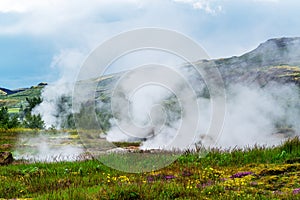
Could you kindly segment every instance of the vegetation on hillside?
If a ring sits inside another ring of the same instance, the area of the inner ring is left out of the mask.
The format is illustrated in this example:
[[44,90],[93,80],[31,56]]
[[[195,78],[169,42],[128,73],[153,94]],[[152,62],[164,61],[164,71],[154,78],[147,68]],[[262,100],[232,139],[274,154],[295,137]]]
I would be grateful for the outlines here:
[[7,129],[15,128],[20,126],[20,121],[19,123],[18,116],[16,114],[12,115],[9,114],[8,109],[7,107],[2,107],[0,110],[0,128]]
[[26,103],[26,98],[32,99],[32,98],[41,96],[42,88],[43,90],[44,86],[34,86],[30,88],[23,91],[17,92],[13,94],[7,95],[1,95],[0,93],[0,107],[8,107],[8,109],[14,109],[12,108],[18,109],[24,104]]
[[32,114],[32,110],[39,104],[43,101],[40,97],[35,97],[31,99],[30,98],[26,98],[26,100],[25,108],[24,109],[22,105],[18,114],[12,113],[14,114],[10,114],[7,107],[1,107],[0,112],[0,128],[5,129],[19,128],[20,127],[35,129],[43,129],[44,127],[44,123],[40,114],[34,115],[36,114]]

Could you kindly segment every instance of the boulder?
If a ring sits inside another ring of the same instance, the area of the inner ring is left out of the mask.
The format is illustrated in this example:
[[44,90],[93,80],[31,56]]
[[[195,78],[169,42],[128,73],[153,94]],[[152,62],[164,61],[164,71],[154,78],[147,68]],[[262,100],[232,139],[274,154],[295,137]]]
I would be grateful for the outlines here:
[[12,163],[13,161],[14,160],[11,152],[0,152],[0,165],[7,165]]

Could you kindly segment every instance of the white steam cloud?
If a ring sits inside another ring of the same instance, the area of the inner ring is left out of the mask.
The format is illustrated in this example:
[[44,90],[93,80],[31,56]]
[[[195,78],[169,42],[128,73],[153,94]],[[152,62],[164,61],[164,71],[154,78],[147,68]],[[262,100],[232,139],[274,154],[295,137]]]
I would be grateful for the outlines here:
[[[297,85],[289,84],[270,83],[262,88],[258,85],[253,84],[248,86],[240,84],[231,84],[227,89],[227,110],[224,127],[215,146],[226,148],[237,146],[238,147],[252,146],[256,144],[269,146],[278,144],[288,137],[299,135],[300,131],[299,119],[300,115],[300,107],[298,102],[299,96],[299,89]],[[133,141],[145,138],[142,144],[141,149],[147,149],[164,148],[175,139],[178,128],[181,126],[182,118],[186,116],[178,110],[177,106],[179,106],[177,101],[168,111],[165,107],[169,101],[173,102],[174,97],[171,92],[159,86],[146,86],[128,95],[130,104],[130,116],[134,124],[146,129],[137,136],[129,134],[125,134],[119,129],[120,122],[123,127],[130,123],[127,118],[118,117],[118,123],[113,119],[110,120],[112,126],[107,133],[107,141]],[[71,109],[62,115],[58,115],[57,104],[61,96],[72,96],[73,83],[72,81],[77,71],[75,66],[83,60],[84,55],[76,51],[64,51],[57,58],[53,65],[62,69],[61,78],[55,83],[45,88],[43,95],[44,102],[34,110],[42,115],[48,127],[54,125],[59,128],[62,118],[71,113]],[[209,145],[214,141],[206,134],[211,122],[211,103],[209,98],[200,95],[205,89],[203,82],[199,82],[199,78],[195,75],[195,71],[185,68],[181,68],[180,73],[184,74],[198,95],[197,102],[200,115],[192,117],[199,118],[199,126],[194,138],[194,142],[198,144]],[[139,55],[139,61],[134,62],[135,66],[145,62]],[[187,146],[179,146],[170,146],[167,148],[178,148],[183,149]],[[119,103],[119,112],[127,106]],[[178,90],[184,93],[185,89],[178,86]],[[165,62],[170,65],[170,58]],[[161,62],[162,57],[159,57],[159,62]],[[125,65],[131,64],[125,61]],[[151,56],[147,59],[154,59]],[[186,114],[190,114],[187,109]]]
[[71,135],[67,133],[61,133],[52,135],[48,133],[49,134],[41,134],[34,136],[30,134],[28,135],[24,135],[19,138],[18,146],[14,151],[14,157],[17,159],[24,159],[32,161],[50,162],[59,161],[71,161],[78,160],[82,157],[83,150],[81,146],[78,142],[78,138],[75,138]]
[[280,144],[284,138],[296,136],[300,134],[299,119],[300,115],[299,98],[299,88],[292,84],[280,85],[275,83],[261,89],[259,86],[233,86],[229,89],[230,93],[228,95],[227,114],[224,129],[217,146],[226,147],[241,147],[257,145],[264,145],[271,146]]
[[[240,148],[257,145],[264,146],[271,146],[280,144],[284,139],[299,135],[300,131],[299,119],[300,115],[299,97],[300,97],[298,85],[290,84],[281,84],[273,82],[262,88],[257,84],[248,85],[238,84],[232,84],[227,90],[227,111],[224,126],[217,143],[212,144],[213,141],[207,133],[211,121],[211,104],[210,99],[199,96],[197,100],[200,112],[200,116],[192,116],[199,119],[199,127],[195,135],[195,141],[198,145],[213,146],[224,148],[240,147]],[[173,107],[171,113],[173,119],[166,120],[167,112],[163,103],[170,101],[171,94],[157,86],[148,86],[135,93],[135,97],[128,101],[132,107],[130,115],[135,123],[146,126],[147,124],[152,123],[150,127],[145,128],[144,133],[140,133],[140,137],[145,137],[146,141],[142,142],[141,149],[156,149],[177,148],[181,149],[192,148],[196,146],[171,146],[167,147],[177,136],[178,129],[181,125],[182,119],[178,119],[178,107]],[[123,123],[130,126],[127,117],[118,117],[118,123],[113,122],[112,128],[108,131],[107,138],[110,141],[128,141],[137,140],[137,138],[125,134],[123,130],[118,127]],[[200,85],[199,80],[189,78],[193,85]],[[156,115],[151,113],[157,105],[161,106]],[[126,106],[120,103],[120,110]],[[187,110],[186,115],[192,114]],[[121,125],[121,127],[126,127],[126,125]],[[186,117],[184,114],[180,117]]]
[[71,97],[74,86],[75,80],[77,76],[78,70],[85,57],[83,53],[82,53],[77,50],[66,50],[61,52],[58,56],[55,56],[52,63],[52,67],[57,69],[60,73],[60,79],[53,83],[49,85],[43,90],[42,95],[43,102],[34,109],[33,112],[35,114],[41,114],[42,118],[45,123],[47,129],[53,126],[57,128],[61,127],[62,118],[72,113],[71,108],[64,109],[64,113],[60,113],[59,109],[57,107],[62,97]]

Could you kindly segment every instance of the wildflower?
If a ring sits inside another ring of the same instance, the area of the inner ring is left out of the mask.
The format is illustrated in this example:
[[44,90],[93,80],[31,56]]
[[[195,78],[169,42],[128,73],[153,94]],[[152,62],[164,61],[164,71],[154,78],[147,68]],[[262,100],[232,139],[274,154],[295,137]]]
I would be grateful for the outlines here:
[[274,193],[272,194],[281,195],[284,193],[281,191],[277,190],[272,192]]
[[252,172],[239,172],[235,174],[230,177],[231,178],[241,178],[245,176],[247,176],[253,174]]
[[128,177],[126,176],[119,176],[119,180],[122,182],[128,182],[129,184],[130,181]]
[[220,181],[227,181],[229,179],[227,178],[220,178]]
[[300,193],[300,188],[295,189],[293,191],[294,196],[295,195]]
[[154,177],[152,176],[148,176],[147,179],[148,182],[153,182],[154,181]]
[[176,177],[173,175],[167,175],[165,176],[164,177],[165,180],[175,179]]
[[251,184],[249,185],[253,186],[257,186],[258,184],[258,182],[254,181],[249,183]]
[[[213,185],[213,181],[209,180],[208,182],[202,184],[201,187],[203,188]],[[200,185],[196,186],[199,187],[199,186]]]
[[182,174],[182,176],[186,177],[187,176],[191,176],[193,174],[191,172],[187,171],[183,171]]
[[189,185],[185,188],[190,189],[194,188],[190,185]]

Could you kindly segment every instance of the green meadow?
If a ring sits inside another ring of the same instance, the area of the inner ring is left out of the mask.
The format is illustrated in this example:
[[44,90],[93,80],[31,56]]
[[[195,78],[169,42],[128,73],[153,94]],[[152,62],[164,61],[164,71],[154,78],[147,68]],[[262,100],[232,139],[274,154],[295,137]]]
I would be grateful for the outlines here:
[[[0,166],[0,198],[7,199],[130,199],[292,199],[300,199],[300,141],[298,137],[285,141],[279,146],[270,148],[256,147],[245,149],[237,149],[225,150],[211,149],[204,154],[199,151],[185,152],[172,164],[160,170],[142,173],[127,173],[115,170],[106,166],[99,161],[88,156],[83,156],[81,161],[48,163],[22,160],[15,160],[12,165]],[[18,138],[22,134],[39,134],[35,131],[28,129],[24,130],[16,129],[14,130],[2,130],[0,134],[0,143],[1,151],[9,151],[13,152]],[[122,154],[110,154],[112,158]],[[137,164],[131,162],[128,167]],[[139,151],[135,154],[143,154],[144,152]],[[124,147],[126,143],[117,144]],[[120,165],[125,163],[120,159]]]

